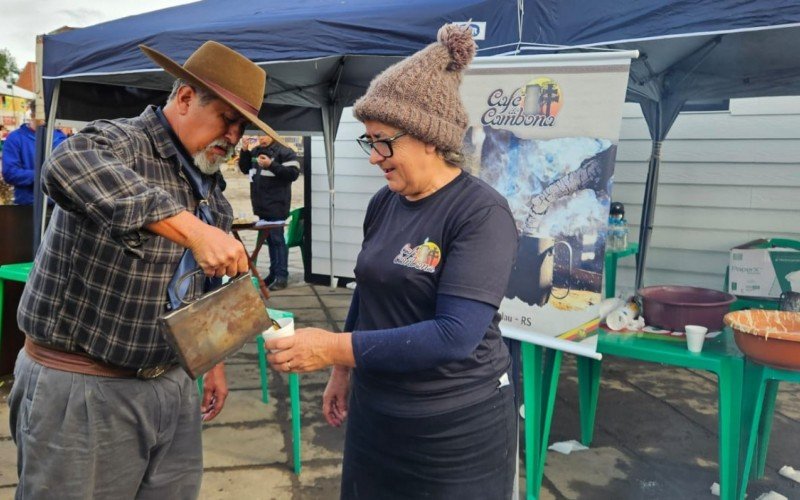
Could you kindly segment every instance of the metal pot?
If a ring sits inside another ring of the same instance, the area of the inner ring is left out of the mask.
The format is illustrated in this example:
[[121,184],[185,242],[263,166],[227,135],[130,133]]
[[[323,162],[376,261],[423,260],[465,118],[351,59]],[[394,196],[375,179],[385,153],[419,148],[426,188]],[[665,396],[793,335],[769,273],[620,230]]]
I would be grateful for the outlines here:
[[[251,276],[249,272],[231,280],[220,287],[201,296],[191,303],[187,303],[159,318],[163,336],[176,353],[180,363],[191,378],[195,379],[263,332],[271,328],[273,323],[269,317],[262,297],[253,285]],[[180,277],[175,288],[180,289],[181,283],[194,275],[202,276],[202,270],[192,270]]]

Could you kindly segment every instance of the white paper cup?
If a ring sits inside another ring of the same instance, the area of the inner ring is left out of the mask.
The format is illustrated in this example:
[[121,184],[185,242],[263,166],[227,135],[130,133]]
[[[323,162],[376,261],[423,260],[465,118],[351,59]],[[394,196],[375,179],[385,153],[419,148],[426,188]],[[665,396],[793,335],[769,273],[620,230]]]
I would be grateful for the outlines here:
[[[273,327],[261,333],[265,342],[271,339],[288,337],[294,335],[294,318],[279,318],[275,320],[280,326],[280,329],[276,330]],[[278,350],[270,350],[270,352],[278,352]]]
[[685,333],[687,341],[687,347],[690,352],[697,353],[701,352],[705,338],[708,329],[705,327],[697,325],[685,325]]

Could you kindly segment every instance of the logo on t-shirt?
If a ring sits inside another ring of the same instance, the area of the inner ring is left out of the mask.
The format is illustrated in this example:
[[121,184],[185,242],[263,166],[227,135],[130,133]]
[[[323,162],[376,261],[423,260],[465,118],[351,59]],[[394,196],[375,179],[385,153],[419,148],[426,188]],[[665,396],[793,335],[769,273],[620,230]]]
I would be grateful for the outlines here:
[[394,258],[393,263],[431,273],[435,272],[437,266],[441,260],[441,250],[435,243],[431,242],[426,238],[422,244],[412,248],[410,243],[405,244],[398,255]]

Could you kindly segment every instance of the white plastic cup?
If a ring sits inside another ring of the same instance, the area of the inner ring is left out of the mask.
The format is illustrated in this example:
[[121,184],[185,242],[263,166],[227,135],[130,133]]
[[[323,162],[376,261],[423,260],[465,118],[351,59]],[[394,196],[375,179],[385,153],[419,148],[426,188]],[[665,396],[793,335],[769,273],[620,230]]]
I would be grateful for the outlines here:
[[[289,337],[295,335],[294,324],[294,318],[279,318],[275,320],[281,327],[278,329],[271,328],[261,333],[265,342],[271,339]],[[273,353],[280,350],[269,350]]]
[[685,325],[685,332],[687,343],[687,347],[690,352],[697,353],[701,353],[705,337],[708,330],[706,327],[696,325]]

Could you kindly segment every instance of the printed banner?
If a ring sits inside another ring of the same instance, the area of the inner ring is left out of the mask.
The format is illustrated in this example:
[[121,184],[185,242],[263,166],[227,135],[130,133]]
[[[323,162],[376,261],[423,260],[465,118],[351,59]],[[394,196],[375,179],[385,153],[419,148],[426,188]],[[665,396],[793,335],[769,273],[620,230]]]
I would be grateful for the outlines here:
[[469,112],[469,127],[465,141],[469,169],[507,198],[520,235],[516,261],[501,309],[503,335],[586,356],[597,357],[595,331],[598,325],[606,233],[616,150],[632,52],[477,58],[466,73],[462,88],[462,97]]

